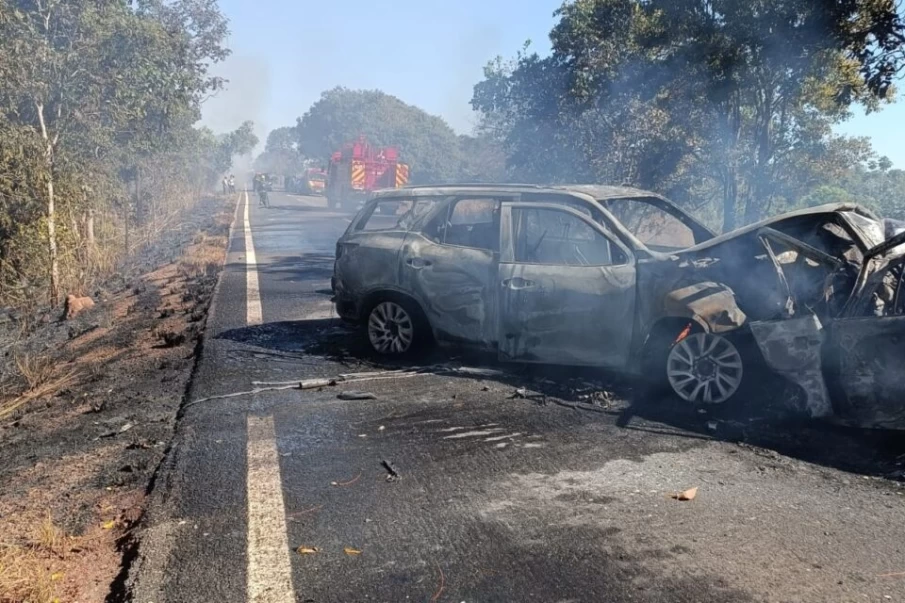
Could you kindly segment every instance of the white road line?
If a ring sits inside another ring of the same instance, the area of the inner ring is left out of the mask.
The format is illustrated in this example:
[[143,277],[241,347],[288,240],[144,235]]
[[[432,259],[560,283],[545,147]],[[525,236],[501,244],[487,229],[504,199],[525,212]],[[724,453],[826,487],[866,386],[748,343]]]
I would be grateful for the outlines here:
[[247,603],[294,603],[296,599],[292,583],[288,541],[278,455],[276,444],[273,417],[247,416],[247,495],[248,506],[247,551]]
[[249,197],[246,189],[245,194],[244,227],[246,267],[247,317],[247,325],[260,325],[263,321],[256,258],[249,218]]

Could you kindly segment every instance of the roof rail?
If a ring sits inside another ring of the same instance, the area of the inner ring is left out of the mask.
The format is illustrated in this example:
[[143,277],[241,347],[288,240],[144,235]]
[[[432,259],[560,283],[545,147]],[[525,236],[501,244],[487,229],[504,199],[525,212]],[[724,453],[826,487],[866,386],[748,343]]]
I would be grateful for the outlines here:
[[492,188],[501,187],[524,188],[535,188],[539,189],[548,187],[536,184],[518,183],[491,183],[451,183],[431,184],[409,185],[400,188],[410,189],[429,188]]

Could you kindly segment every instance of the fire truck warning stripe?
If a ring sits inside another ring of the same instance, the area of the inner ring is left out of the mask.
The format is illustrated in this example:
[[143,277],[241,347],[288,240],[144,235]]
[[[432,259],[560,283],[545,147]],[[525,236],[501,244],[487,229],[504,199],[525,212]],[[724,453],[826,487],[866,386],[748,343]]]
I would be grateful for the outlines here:
[[398,164],[396,172],[396,186],[399,187],[403,186],[407,184],[409,179],[409,173],[408,166],[403,164]]
[[353,185],[358,185],[365,186],[365,166],[360,163],[353,163],[351,173],[351,180]]

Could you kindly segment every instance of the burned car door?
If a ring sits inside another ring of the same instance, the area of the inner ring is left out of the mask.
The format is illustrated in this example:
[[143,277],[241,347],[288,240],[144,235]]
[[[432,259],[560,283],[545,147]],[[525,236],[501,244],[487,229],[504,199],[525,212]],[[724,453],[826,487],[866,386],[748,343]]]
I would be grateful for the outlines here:
[[839,417],[847,422],[869,428],[905,429],[905,378],[902,368],[905,363],[905,284],[903,280],[905,261],[901,254],[905,245],[905,233],[899,233],[865,254],[865,265],[859,282],[859,286],[846,309],[844,316],[832,321],[829,327],[828,343],[825,355],[825,371],[830,388],[834,395],[834,410]]
[[514,196],[463,195],[455,197],[428,219],[421,231],[410,233],[403,244],[400,280],[402,287],[416,298],[425,312],[436,335],[447,341],[490,345],[494,342],[497,291],[493,284],[496,279],[499,251],[499,223],[501,202]]
[[635,268],[631,252],[601,226],[579,211],[555,204],[503,203],[501,222],[501,257],[496,286],[499,292],[499,351],[501,359],[528,362],[622,367],[627,363],[632,337],[635,303]]

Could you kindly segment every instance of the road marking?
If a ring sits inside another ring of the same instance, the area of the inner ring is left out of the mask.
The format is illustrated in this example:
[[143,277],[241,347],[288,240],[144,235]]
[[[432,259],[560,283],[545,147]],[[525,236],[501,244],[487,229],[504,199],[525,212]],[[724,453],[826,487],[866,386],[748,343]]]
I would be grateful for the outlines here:
[[247,602],[252,603],[295,603],[295,596],[291,578],[291,569],[281,480],[273,417],[247,416],[247,515],[248,519],[247,542]]
[[247,325],[260,325],[263,321],[259,284],[256,259],[249,218],[249,200],[248,191],[245,190],[244,228],[246,267],[247,317]]

